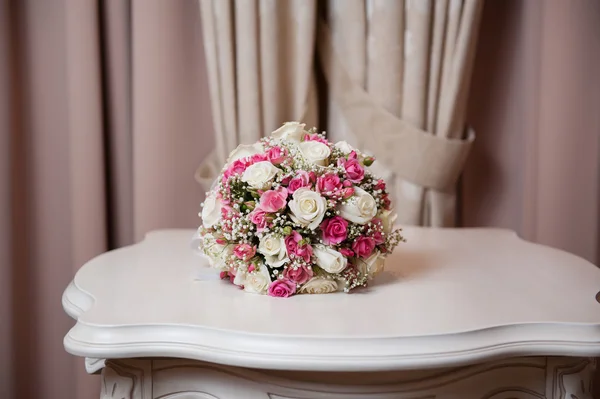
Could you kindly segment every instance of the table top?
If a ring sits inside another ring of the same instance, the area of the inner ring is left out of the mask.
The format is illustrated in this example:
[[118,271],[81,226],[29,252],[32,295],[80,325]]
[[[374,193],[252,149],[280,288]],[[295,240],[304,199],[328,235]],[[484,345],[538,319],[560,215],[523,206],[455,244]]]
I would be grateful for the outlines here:
[[63,295],[63,307],[77,322],[64,339],[65,350],[75,355],[96,358],[114,358],[160,356],[187,358],[237,366],[274,369],[340,371],[369,371],[455,366],[507,356],[549,355],[582,356],[600,356],[600,304],[595,297],[600,290],[600,269],[583,259],[555,249],[523,241],[510,231],[497,229],[440,229],[411,227],[403,229],[408,242],[399,246],[386,262],[386,270],[367,288],[347,294],[305,295],[281,298],[250,294],[214,277],[216,272],[189,247],[194,230],[165,230],[149,233],[141,243],[106,253],[90,261],[80,269]]

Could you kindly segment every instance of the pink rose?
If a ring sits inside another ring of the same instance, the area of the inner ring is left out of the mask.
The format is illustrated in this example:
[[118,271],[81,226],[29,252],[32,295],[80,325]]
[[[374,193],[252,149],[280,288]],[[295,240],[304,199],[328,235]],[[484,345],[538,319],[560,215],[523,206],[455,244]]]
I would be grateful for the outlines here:
[[267,153],[267,158],[272,164],[277,165],[281,164],[287,157],[287,149],[283,149],[279,146],[275,146],[275,147],[270,148]]
[[291,181],[293,176],[292,175],[288,175],[281,179],[281,184],[285,186],[289,185],[290,181]]
[[[223,220],[231,220],[239,216],[239,213],[233,208],[229,206],[222,206],[221,211],[221,216]],[[222,227],[223,231],[227,232],[231,231],[231,224],[225,223],[224,223]]]
[[317,141],[322,143],[326,145],[329,145],[328,141],[322,137],[315,133],[313,134],[305,134],[304,139],[304,141]]
[[372,253],[375,246],[375,242],[373,238],[364,236],[360,236],[353,241],[352,248],[354,252],[355,252],[356,256],[363,258],[368,258]]
[[242,159],[235,160],[228,168],[224,173],[223,176],[222,181],[224,182],[232,176],[238,174],[243,174],[243,173],[250,164],[246,159],[242,158]]
[[304,265],[289,265],[284,271],[283,276],[288,279],[298,284],[302,284],[306,283],[309,279],[313,277],[313,271]]
[[286,249],[288,254],[292,254],[301,258],[306,262],[310,262],[310,259],[313,253],[312,247],[306,243],[299,243],[302,241],[302,237],[297,231],[293,231],[290,235],[285,238]]
[[354,256],[354,252],[349,248],[342,248],[338,251],[343,255],[348,258]]
[[335,245],[340,243],[346,239],[347,235],[347,230],[348,222],[343,218],[339,216],[335,216],[331,218],[326,219],[322,222],[320,226],[322,233],[323,242],[328,245]]
[[374,190],[380,190],[382,191],[386,189],[386,184],[384,180],[380,179],[379,179],[375,185],[374,188]]
[[339,176],[335,174],[331,173],[327,173],[317,178],[316,184],[317,192],[322,193],[331,193],[340,189],[341,187],[341,182]]
[[251,259],[256,253],[256,247],[250,245],[246,243],[242,243],[244,244],[239,244],[235,246],[233,251],[235,256],[244,261],[247,261]]
[[308,172],[301,170],[297,172],[297,176],[292,179],[289,183],[288,186],[288,190],[290,194],[293,194],[297,189],[305,187],[310,187],[311,183],[310,180],[310,176]]
[[237,216],[239,214],[238,213],[233,207],[229,206],[222,206],[221,211],[221,215],[224,220],[230,220]]
[[284,188],[280,190],[269,190],[263,193],[260,198],[260,202],[259,204],[260,208],[266,212],[271,213],[277,212],[281,209],[285,208],[287,201],[287,189]]
[[268,227],[270,227],[270,223],[272,222],[272,216],[269,216],[265,211],[258,207],[248,214],[251,222],[257,226],[257,232],[261,232]]
[[255,154],[250,158],[250,162],[253,164],[259,162],[266,161],[267,159],[267,154]]
[[340,195],[341,195],[343,199],[347,199],[353,196],[355,191],[354,188],[355,187],[347,187],[341,190],[340,191]]
[[354,159],[351,159],[344,162],[344,166],[348,180],[354,183],[359,183],[364,177],[364,169],[358,160]]
[[380,231],[374,231],[371,236],[373,239],[376,245],[380,245],[384,243],[386,241],[384,233]]
[[296,290],[296,283],[286,279],[279,279],[272,282],[269,286],[268,291],[268,295],[275,297],[288,297],[294,294]]
[[383,204],[383,208],[386,210],[390,210],[391,208],[391,201],[388,194],[386,194],[381,197],[381,199]]

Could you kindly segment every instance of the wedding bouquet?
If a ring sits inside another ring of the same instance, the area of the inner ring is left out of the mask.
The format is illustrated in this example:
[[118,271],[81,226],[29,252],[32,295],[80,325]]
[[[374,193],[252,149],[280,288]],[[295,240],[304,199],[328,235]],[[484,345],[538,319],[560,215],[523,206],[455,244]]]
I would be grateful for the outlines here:
[[401,229],[392,229],[395,217],[385,182],[372,175],[368,168],[374,162],[374,158],[363,154],[343,141],[333,144],[315,129],[305,130],[305,125],[298,122],[288,122],[267,137],[252,145],[241,145],[232,152],[218,179],[202,205],[199,249],[208,259],[211,266],[221,271],[221,277],[249,292],[279,297],[288,297],[295,294],[317,294],[343,290],[347,292],[359,286],[366,286],[368,281],[383,269],[385,259],[402,239]]

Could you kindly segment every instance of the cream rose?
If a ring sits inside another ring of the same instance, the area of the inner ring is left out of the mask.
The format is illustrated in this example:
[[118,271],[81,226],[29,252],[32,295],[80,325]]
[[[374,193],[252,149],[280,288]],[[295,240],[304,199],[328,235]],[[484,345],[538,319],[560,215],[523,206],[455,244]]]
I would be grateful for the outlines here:
[[236,160],[243,158],[249,157],[258,154],[263,153],[264,149],[263,145],[259,142],[248,145],[242,144],[240,145],[230,153],[226,163],[230,164]]
[[204,228],[210,228],[218,222],[221,218],[221,212],[222,204],[220,200],[216,198],[215,192],[211,192],[206,198],[202,206],[202,210],[200,214]]
[[291,211],[291,217],[295,222],[307,227],[312,230],[317,228],[323,219],[327,206],[327,201],[318,193],[308,188],[303,187],[296,190],[293,195],[293,199],[288,204]]
[[358,261],[361,265],[361,272],[367,274],[370,279],[374,277],[382,271],[384,267],[385,261],[385,257],[378,251],[374,251],[372,255],[368,258],[364,260],[359,259]]
[[304,135],[308,133],[304,130],[305,124],[297,122],[285,122],[281,127],[276,130],[272,132],[272,137],[279,140],[283,139],[296,142],[300,142],[304,136]]
[[327,164],[327,160],[331,153],[330,148],[325,144],[321,142],[317,141],[306,141],[299,144],[298,147],[303,157],[309,162],[317,165],[324,166]]
[[367,223],[374,218],[378,211],[374,198],[367,192],[359,187],[355,187],[354,195],[346,202],[339,205],[338,209],[342,217],[347,220],[362,225]]
[[380,219],[382,221],[382,225],[384,233],[388,234],[392,231],[395,221],[397,218],[397,213],[396,213],[392,210],[386,211],[388,210],[384,210],[377,215]]
[[246,292],[261,294],[265,294],[271,281],[267,267],[265,265],[261,265],[252,272],[245,272],[244,280],[243,285]]
[[349,154],[354,150],[357,155],[358,159],[362,162],[364,160],[365,156],[362,152],[357,149],[353,147],[345,141],[340,141],[336,143],[335,142],[334,147],[340,150],[344,155],[348,155]]
[[259,189],[265,189],[269,187],[271,182],[280,171],[281,170],[274,166],[271,162],[267,161],[260,161],[248,167],[244,172],[242,176],[242,181],[248,183],[252,188]]
[[222,245],[216,242],[215,238],[210,234],[206,234],[202,239],[200,246],[201,250],[206,256],[211,266],[220,270],[225,270],[227,267],[226,262],[227,258],[231,256],[233,252],[233,245],[230,244]]
[[300,288],[299,293],[312,294],[324,294],[334,292],[338,289],[338,285],[336,281],[321,277],[313,277]]
[[346,155],[353,151],[359,152],[345,141],[340,141],[334,144],[334,146],[338,149],[344,154]]
[[313,254],[315,257],[317,265],[324,270],[329,273],[335,274],[339,273],[344,270],[347,266],[348,262],[346,257],[344,257],[341,253],[326,246],[322,245],[315,245],[313,248]]
[[258,252],[265,256],[265,262],[269,265],[273,267],[278,267],[282,266],[289,261],[286,250],[284,238],[280,237],[276,237],[273,235],[266,235],[261,238],[259,244],[258,248]]

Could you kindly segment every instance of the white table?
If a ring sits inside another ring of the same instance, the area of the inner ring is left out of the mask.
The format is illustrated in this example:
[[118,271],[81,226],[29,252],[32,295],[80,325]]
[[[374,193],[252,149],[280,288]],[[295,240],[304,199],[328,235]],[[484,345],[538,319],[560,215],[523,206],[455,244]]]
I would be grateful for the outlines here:
[[592,399],[591,384],[596,363],[594,357],[600,356],[600,304],[596,298],[600,288],[600,270],[583,259],[561,251],[523,241],[510,231],[493,229],[442,229],[406,228],[407,244],[401,244],[387,263],[385,272],[368,289],[349,294],[301,295],[286,299],[248,294],[227,283],[213,278],[203,259],[190,250],[191,230],[167,230],[150,233],[141,243],[104,254],[83,265],[63,295],[63,307],[77,322],[64,339],[66,351],[85,358],[88,372],[102,372],[103,384],[101,398],[128,399],[231,399],[327,399],[472,398],[501,399],[513,398]]

